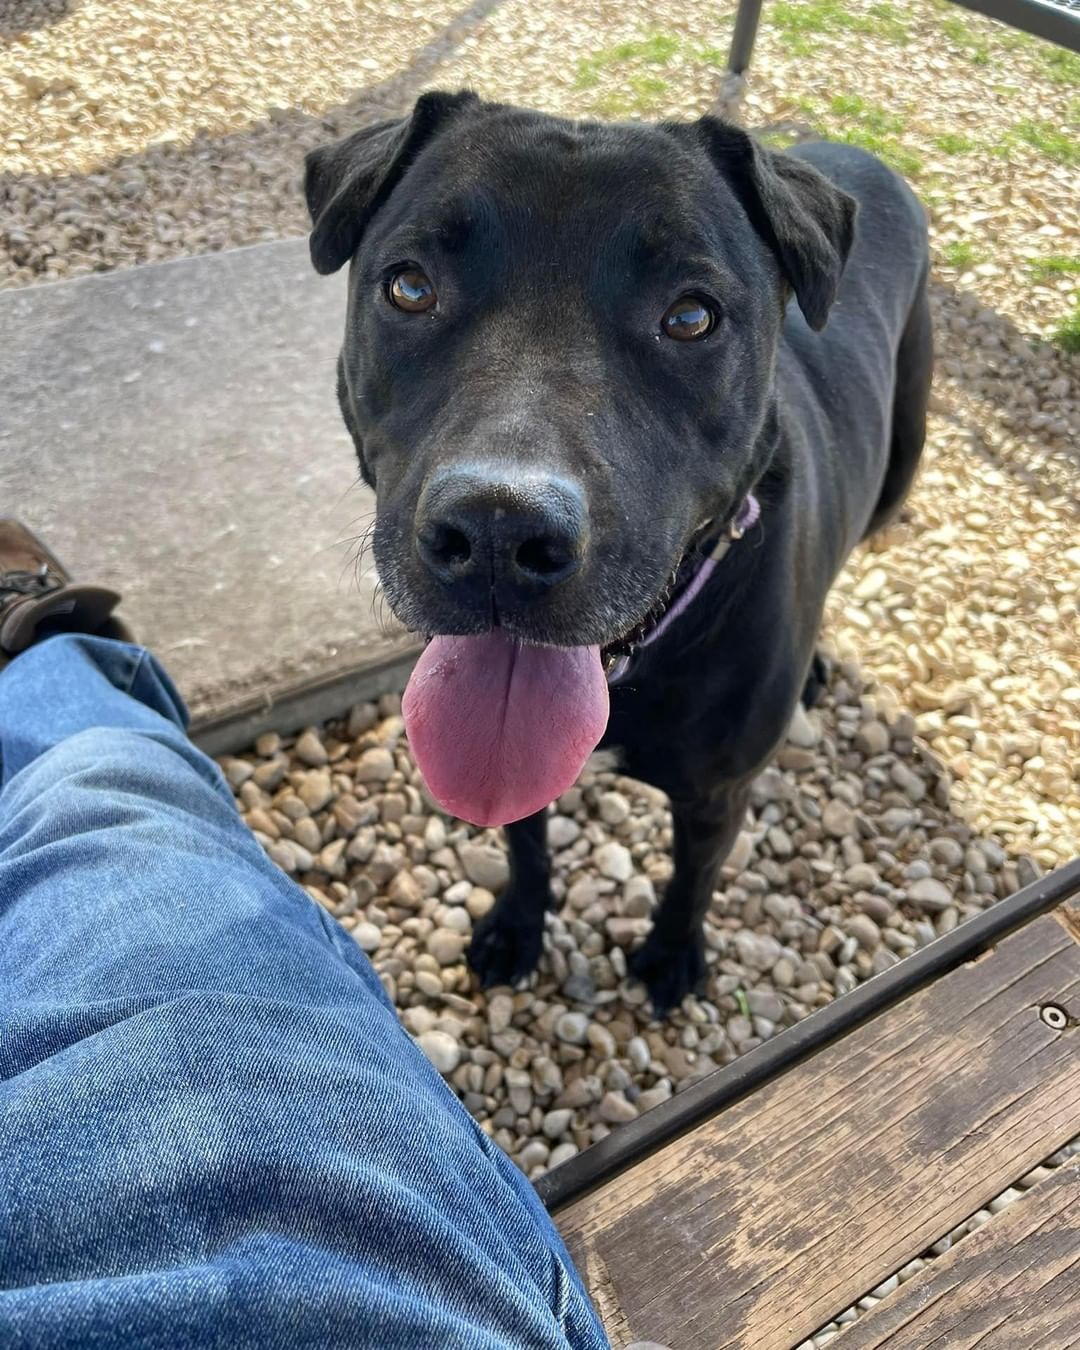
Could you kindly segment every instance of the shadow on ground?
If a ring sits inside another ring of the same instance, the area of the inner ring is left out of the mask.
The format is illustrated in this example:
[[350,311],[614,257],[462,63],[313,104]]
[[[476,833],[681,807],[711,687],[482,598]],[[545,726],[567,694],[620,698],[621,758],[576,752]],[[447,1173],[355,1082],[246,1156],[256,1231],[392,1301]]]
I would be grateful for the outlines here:
[[9,39],[50,26],[64,18],[79,4],[79,0],[0,0],[0,38]]
[[[1009,475],[1019,486],[1042,495],[1048,488],[1074,507],[1080,506],[1080,448],[1071,438],[1068,426],[1022,401],[1039,370],[1047,372],[1041,383],[1075,373],[1080,361],[1051,344],[1027,334],[999,312],[984,308],[978,295],[932,279],[931,292],[937,313],[934,410],[947,422],[968,432],[968,448],[995,468]],[[971,409],[959,411],[949,395],[959,392],[970,397],[985,416]],[[994,444],[1002,430],[1010,434],[1007,454]],[[967,338],[975,330],[978,341]]]
[[366,124],[404,113],[461,43],[497,7],[501,0],[476,0],[412,55],[407,65],[391,77],[360,90],[348,101],[316,117],[293,109],[273,109],[268,119],[243,131],[223,136],[198,135],[187,145],[160,143],[81,175],[3,174],[0,182],[0,285],[21,285],[302,234],[308,225],[299,184],[303,155],[310,148]]

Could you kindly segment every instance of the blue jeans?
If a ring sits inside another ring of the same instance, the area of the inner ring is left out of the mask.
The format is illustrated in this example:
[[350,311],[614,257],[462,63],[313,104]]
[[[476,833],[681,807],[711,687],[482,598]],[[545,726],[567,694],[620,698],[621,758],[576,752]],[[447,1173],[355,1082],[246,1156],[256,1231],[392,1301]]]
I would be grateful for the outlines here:
[[15,659],[0,675],[0,1347],[46,1347],[277,1348],[603,1347],[608,1344],[562,1244],[530,1184],[469,1117],[400,1025],[369,962],[344,930],[269,862],[240,819],[220,772],[184,736],[186,712],[170,680],[147,652],[122,643],[71,635],[52,638]]

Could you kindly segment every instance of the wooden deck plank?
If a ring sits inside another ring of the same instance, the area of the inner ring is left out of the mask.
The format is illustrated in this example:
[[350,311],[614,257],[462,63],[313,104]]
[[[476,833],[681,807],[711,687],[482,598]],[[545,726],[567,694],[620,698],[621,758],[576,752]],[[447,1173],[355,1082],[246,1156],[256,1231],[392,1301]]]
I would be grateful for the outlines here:
[[1039,1016],[1040,1007],[1052,1001],[1080,1015],[1080,930],[1048,916],[1033,922],[978,961],[962,967],[563,1210],[557,1220],[580,1270],[604,1272],[603,1302],[616,1310],[611,1325],[615,1344],[625,1344],[628,1332],[685,1350],[789,1350],[1075,1135],[1080,1121],[1080,1058],[1072,1029],[1055,1033]]
[[1060,1167],[1007,1210],[964,1239],[853,1324],[832,1343],[839,1350],[981,1350],[1066,1350],[1080,1344],[1080,1161]]

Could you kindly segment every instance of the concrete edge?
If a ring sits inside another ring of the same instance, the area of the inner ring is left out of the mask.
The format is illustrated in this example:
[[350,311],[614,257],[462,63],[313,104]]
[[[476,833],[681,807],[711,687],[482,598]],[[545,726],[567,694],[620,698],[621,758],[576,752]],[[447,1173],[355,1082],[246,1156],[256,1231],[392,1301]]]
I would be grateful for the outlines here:
[[341,672],[327,679],[306,681],[264,698],[251,700],[223,715],[195,719],[190,730],[191,739],[206,755],[215,756],[237,753],[250,747],[258,736],[271,730],[287,736],[304,727],[341,715],[355,703],[375,699],[386,693],[399,692],[404,687],[423,645],[413,647]]

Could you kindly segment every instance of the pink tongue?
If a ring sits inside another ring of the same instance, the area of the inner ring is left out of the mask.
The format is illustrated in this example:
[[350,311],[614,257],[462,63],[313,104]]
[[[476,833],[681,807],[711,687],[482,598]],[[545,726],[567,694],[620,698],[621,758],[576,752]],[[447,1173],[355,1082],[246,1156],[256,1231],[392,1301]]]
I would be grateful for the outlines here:
[[520,645],[497,630],[481,637],[434,637],[418,660],[403,698],[402,708],[411,747],[431,794],[448,812],[473,824],[488,826],[507,824],[543,808],[571,786],[603,734],[608,718],[608,691],[598,647],[557,648]]

